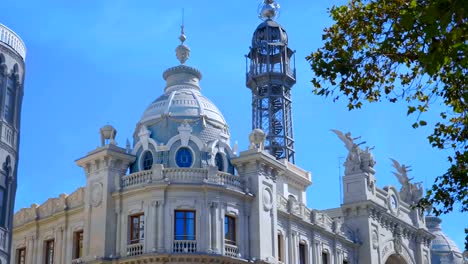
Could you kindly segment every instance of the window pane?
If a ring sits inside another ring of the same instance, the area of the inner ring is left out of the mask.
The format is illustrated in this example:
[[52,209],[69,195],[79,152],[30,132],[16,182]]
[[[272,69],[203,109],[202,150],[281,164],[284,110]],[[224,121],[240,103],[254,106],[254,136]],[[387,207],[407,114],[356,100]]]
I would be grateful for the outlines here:
[[190,240],[194,240],[195,238],[195,227],[194,220],[190,219],[187,219],[186,227],[187,229],[186,231],[187,235],[187,239]]
[[195,240],[195,212],[193,211],[175,211],[175,225],[174,232],[175,238],[173,239],[180,240]]
[[79,234],[78,243],[78,256],[77,256],[78,258],[83,256],[83,232],[82,230]]
[[54,253],[54,242],[53,240],[51,241],[47,241],[46,244],[46,264],[53,264],[54,260],[53,261]]
[[177,219],[182,218],[184,218],[184,212],[176,211],[176,217]]
[[194,219],[195,215],[195,212],[189,212],[191,211],[187,212],[186,211],[187,218],[190,219]]
[[176,235],[176,239],[183,239],[184,233],[184,219],[176,219],[175,231]]
[[300,264],[304,264],[306,263],[305,260],[306,259],[305,252],[306,249],[305,244],[299,244],[299,262]]

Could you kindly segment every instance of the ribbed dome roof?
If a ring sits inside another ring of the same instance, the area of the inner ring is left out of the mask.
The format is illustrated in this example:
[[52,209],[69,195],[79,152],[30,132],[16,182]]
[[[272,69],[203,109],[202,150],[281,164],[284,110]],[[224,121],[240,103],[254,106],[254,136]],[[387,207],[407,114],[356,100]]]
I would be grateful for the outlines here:
[[442,220],[438,217],[432,216],[426,216],[426,224],[429,230],[436,237],[432,240],[431,251],[434,252],[451,252],[458,253],[461,257],[461,252],[460,250],[453,240],[450,239],[442,230],[440,224]]
[[158,121],[162,118],[167,118],[186,119],[190,120],[197,119],[203,119],[214,127],[223,128],[227,127],[226,121],[217,107],[207,98],[201,94],[198,83],[201,78],[201,74],[197,69],[184,65],[180,65],[169,69],[164,72],[163,76],[167,83],[164,94],[151,103],[143,113],[140,123],[150,126]]

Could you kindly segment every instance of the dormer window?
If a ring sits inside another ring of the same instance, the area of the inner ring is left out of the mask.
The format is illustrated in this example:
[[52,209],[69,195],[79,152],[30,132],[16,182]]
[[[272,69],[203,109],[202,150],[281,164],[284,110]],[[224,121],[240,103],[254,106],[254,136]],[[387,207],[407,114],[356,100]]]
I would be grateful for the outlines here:
[[148,150],[144,152],[142,156],[142,166],[143,170],[147,170],[151,169],[151,168],[153,164],[154,158],[153,160],[153,155],[151,151]]
[[224,171],[224,159],[221,153],[218,152],[215,156],[215,164],[218,169],[218,171]]

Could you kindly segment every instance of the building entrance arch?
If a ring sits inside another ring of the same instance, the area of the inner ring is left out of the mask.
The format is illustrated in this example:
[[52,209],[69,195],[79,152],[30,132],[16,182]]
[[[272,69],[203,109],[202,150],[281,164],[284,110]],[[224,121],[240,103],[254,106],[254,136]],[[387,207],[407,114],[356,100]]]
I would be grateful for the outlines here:
[[386,260],[385,264],[408,264],[405,260],[401,255],[393,254],[392,255],[391,254],[387,260]]

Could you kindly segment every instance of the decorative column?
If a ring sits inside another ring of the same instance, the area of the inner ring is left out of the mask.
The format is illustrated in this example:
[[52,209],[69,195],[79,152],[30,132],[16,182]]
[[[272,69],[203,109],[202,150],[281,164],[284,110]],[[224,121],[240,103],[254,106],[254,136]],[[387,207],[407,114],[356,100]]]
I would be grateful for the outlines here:
[[[61,255],[62,253],[61,259],[61,263],[65,263],[68,261],[66,260],[67,254],[67,234],[67,225],[65,222],[65,226],[62,227],[62,240]],[[65,219],[67,219],[66,215],[65,218]]]
[[116,231],[117,229],[116,237],[115,252],[116,256],[121,256],[120,248],[121,244],[121,232],[122,234],[121,225],[121,213],[122,211],[119,205],[118,209],[117,207],[115,213],[117,220],[117,226]]
[[207,219],[207,230],[206,228],[207,236],[207,248],[209,253],[212,253],[213,251],[212,238],[212,228],[211,211],[212,202],[209,202],[207,203],[208,211],[206,215]]
[[35,237],[33,234],[31,237],[30,235],[27,239],[26,260],[26,264],[35,264],[34,257],[34,243]]
[[[160,221],[157,221],[158,213],[158,203],[157,201],[153,201],[151,202],[152,214],[152,221],[153,219],[152,226],[153,231],[152,234],[152,247],[151,251],[154,252],[156,252],[158,244],[157,245],[158,233],[158,222]],[[149,223],[146,224],[149,226]]]
[[61,254],[60,250],[58,250],[61,246],[61,233],[62,227],[60,226],[54,230],[54,260],[60,260]]
[[214,253],[218,253],[217,231],[217,222],[216,218],[218,203],[216,202],[212,202],[210,207],[211,215],[211,241],[212,249]]
[[288,231],[289,235],[288,244],[289,253],[290,253],[288,257],[289,257],[289,263],[295,263],[294,260],[294,256],[295,252],[294,249],[293,232],[290,228],[291,228],[289,225],[289,229]]
[[157,251],[161,253],[165,251],[164,244],[164,201],[160,200],[161,201],[157,201],[158,215],[157,220],[158,218],[157,225],[158,223],[157,240]]

